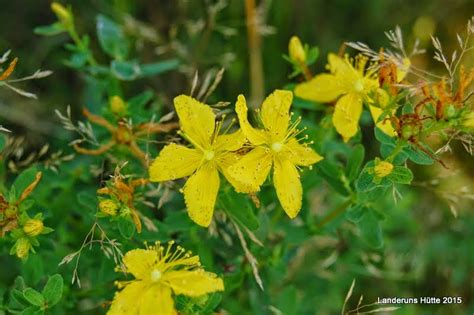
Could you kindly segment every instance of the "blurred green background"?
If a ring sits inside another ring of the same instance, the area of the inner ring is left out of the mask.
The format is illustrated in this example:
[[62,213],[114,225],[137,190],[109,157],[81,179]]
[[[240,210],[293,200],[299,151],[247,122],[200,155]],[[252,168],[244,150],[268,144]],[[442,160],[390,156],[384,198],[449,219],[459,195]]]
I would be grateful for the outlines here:
[[[353,237],[352,227],[340,220],[327,228],[327,232],[309,238],[297,229],[285,230],[288,245],[292,250],[286,254],[287,260],[276,262],[271,267],[263,266],[262,272],[275,279],[284,274],[285,278],[275,282],[265,297],[251,294],[249,300],[228,300],[224,305],[228,310],[239,309],[235,304],[248,304],[252,314],[273,314],[269,309],[258,311],[258,301],[269,297],[271,303],[282,303],[286,313],[291,314],[295,308],[298,314],[339,314],[346,294],[353,279],[358,280],[348,309],[354,309],[360,295],[364,296],[364,304],[373,303],[378,297],[443,296],[461,296],[464,304],[434,306],[406,305],[394,314],[474,314],[474,202],[459,198],[457,219],[449,211],[448,196],[466,186],[472,191],[474,175],[473,158],[457,144],[453,155],[448,158],[458,175],[453,177],[453,170],[445,170],[438,166],[416,168],[415,181],[421,186],[434,180],[440,183],[433,188],[413,187],[401,191],[404,198],[394,207],[390,198],[385,201],[389,218],[385,222],[385,247],[379,250],[370,250]],[[95,31],[95,17],[101,13],[123,22],[130,35],[135,38],[136,58],[148,62],[176,56],[182,60],[181,69],[151,79],[134,81],[125,88],[128,95],[135,95],[147,88],[154,90],[163,104],[171,108],[171,100],[176,94],[189,92],[195,69],[203,76],[209,69],[226,68],[224,79],[209,101],[234,101],[239,93],[250,94],[249,63],[244,1],[218,2],[227,5],[214,16],[210,9],[216,1],[137,1],[127,0],[105,1],[65,1],[73,7],[79,32],[91,35],[92,47],[98,47]],[[267,93],[288,83],[291,69],[281,56],[287,53],[288,39],[297,34],[306,43],[319,46],[321,54],[314,71],[323,71],[328,51],[338,51],[343,41],[362,41],[377,49],[388,44],[384,32],[400,25],[408,45],[413,44],[415,37],[421,37],[421,47],[427,49],[427,54],[414,60],[418,66],[442,71],[442,67],[432,59],[430,33],[435,32],[448,52],[456,47],[456,33],[463,31],[474,10],[474,1],[465,0],[439,1],[382,1],[318,0],[284,1],[260,1],[263,38],[262,48],[265,89]],[[0,124],[25,138],[25,154],[37,150],[47,143],[56,149],[72,150],[63,145],[72,137],[61,126],[53,111],[71,105],[76,119],[82,106],[99,107],[98,101],[84,77],[63,64],[67,54],[62,45],[68,41],[67,36],[41,37],[32,32],[36,26],[49,24],[55,20],[48,1],[27,0],[17,1],[2,0],[0,4],[0,53],[12,48],[12,55],[20,57],[15,76],[27,75],[40,68],[55,71],[49,78],[23,83],[22,89],[38,93],[38,101],[23,98],[6,89],[0,89]],[[99,49],[95,49],[99,62],[108,60]],[[316,204],[324,188],[312,192]],[[474,64],[471,57],[464,62],[468,66]]]

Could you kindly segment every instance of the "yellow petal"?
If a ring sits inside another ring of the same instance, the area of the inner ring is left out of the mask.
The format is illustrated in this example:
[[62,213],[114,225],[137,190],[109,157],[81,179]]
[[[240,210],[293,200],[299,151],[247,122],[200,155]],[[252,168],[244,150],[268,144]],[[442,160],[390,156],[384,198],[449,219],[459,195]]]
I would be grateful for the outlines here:
[[287,159],[275,158],[274,165],[273,181],[277,194],[278,198],[285,212],[291,218],[295,218],[302,206],[302,188],[299,173],[294,164]]
[[229,167],[237,163],[242,157],[242,155],[236,153],[229,152],[219,155],[217,162],[220,170],[225,177],[238,193],[246,193],[255,192],[254,187],[251,185],[242,183],[232,176],[229,172]]
[[356,71],[346,58],[342,58],[337,55],[331,52],[328,56],[328,60],[329,68],[331,72],[337,75],[339,75],[344,74],[342,75],[348,74]]
[[189,96],[181,95],[174,98],[174,103],[176,111],[180,121],[181,130],[184,132],[189,140],[205,149],[209,148],[215,128],[215,115],[210,107],[200,102]]
[[295,138],[292,138],[285,144],[283,153],[285,158],[289,159],[292,163],[297,165],[304,166],[309,166],[318,162],[323,159],[318,153],[308,146],[300,144]]
[[397,81],[398,83],[402,81],[406,76],[408,72],[411,65],[411,62],[409,58],[403,58],[403,64],[398,66],[397,69]]
[[239,130],[231,134],[229,134],[221,135],[217,136],[214,146],[215,151],[234,151],[238,150],[242,147],[246,140],[245,136],[241,130]]
[[216,165],[213,163],[206,163],[201,166],[187,181],[183,189],[185,200],[190,218],[199,225],[207,228],[211,222],[214,210],[217,194],[219,189],[220,181],[218,171]]
[[345,143],[356,134],[358,130],[359,119],[361,115],[362,111],[362,101],[361,97],[354,93],[350,93],[341,97],[336,104],[335,109],[332,120],[335,127],[337,131],[343,138]]
[[296,86],[295,91],[295,95],[301,98],[317,102],[331,102],[337,99],[338,96],[344,92],[341,82],[338,81],[335,75],[331,74],[321,74],[316,76],[308,82],[302,83]]
[[269,132],[274,142],[283,140],[286,135],[290,119],[290,115],[289,111],[293,98],[293,94],[291,91],[281,90],[276,90],[265,99],[261,107],[261,118],[265,127]]
[[172,297],[172,292],[170,288],[164,285],[152,285],[143,295],[142,300],[139,306],[140,311],[138,315],[176,315],[177,313],[174,305],[174,301]]
[[200,270],[188,271],[184,270],[178,271],[172,271],[166,272],[163,276],[163,281],[169,285],[173,290],[175,294],[182,294],[188,296],[195,297],[217,291],[224,291],[224,285],[222,279],[218,278],[215,274],[199,269]]
[[374,106],[369,106],[369,109],[373,118],[374,122],[375,122],[377,127],[383,131],[386,134],[390,136],[395,137],[396,133],[390,121],[390,119],[388,119],[378,122],[378,120],[383,111],[382,109]]
[[155,250],[135,249],[134,250],[128,251],[123,258],[123,262],[127,269],[127,272],[131,273],[135,278],[140,279],[149,279],[151,271],[157,262],[158,258],[157,252]]
[[246,103],[245,97],[243,95],[239,95],[236,105],[236,112],[238,116],[240,127],[242,131],[249,141],[255,145],[259,145],[267,142],[268,138],[264,131],[257,129],[253,128],[248,121],[248,109]]
[[147,288],[145,283],[141,281],[134,281],[127,285],[120,291],[116,292],[110,308],[107,314],[110,315],[122,315],[139,314],[139,308],[143,292]]
[[269,149],[262,147],[256,147],[244,156],[235,164],[228,169],[229,174],[237,181],[251,186],[253,191],[259,191],[261,186],[266,179],[271,168],[273,159],[272,155]]
[[202,155],[199,151],[185,147],[184,146],[171,143],[163,148],[157,158],[153,162],[149,169],[150,181],[163,181],[172,180],[191,175],[199,166],[202,159]]

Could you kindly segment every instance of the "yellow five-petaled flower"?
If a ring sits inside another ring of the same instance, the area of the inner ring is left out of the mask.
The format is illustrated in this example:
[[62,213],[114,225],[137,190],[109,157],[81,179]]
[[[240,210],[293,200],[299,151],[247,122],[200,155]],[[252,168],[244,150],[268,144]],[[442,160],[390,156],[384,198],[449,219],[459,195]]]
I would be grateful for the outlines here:
[[302,206],[302,187],[297,166],[310,166],[323,158],[309,147],[298,142],[297,135],[301,132],[297,128],[301,119],[299,118],[291,124],[290,111],[293,95],[291,91],[276,90],[264,100],[259,116],[264,128],[260,129],[253,128],[248,121],[247,114],[248,109],[243,95],[239,95],[236,107],[236,111],[238,116],[241,129],[251,144],[255,147],[235,164],[229,168],[229,172],[237,181],[250,185],[252,190],[258,191],[267,177],[273,165],[273,182],[281,205],[290,218],[295,218]]
[[192,144],[193,148],[189,148],[185,146],[172,143],[164,147],[149,169],[150,180],[160,182],[190,176],[183,189],[185,200],[190,218],[198,224],[205,227],[209,226],[212,219],[216,199],[220,184],[219,171],[223,174],[238,192],[251,192],[249,185],[245,185],[230,177],[227,168],[238,160],[239,155],[233,152],[242,147],[246,140],[244,135],[239,131],[229,134],[219,135],[221,122],[216,123],[216,117],[210,107],[188,96],[182,95],[174,99],[175,108],[180,121],[181,135]]
[[195,297],[218,291],[224,291],[224,282],[213,273],[207,272],[200,266],[199,257],[190,253],[179,247],[173,251],[171,241],[166,248],[158,243],[154,246],[150,246],[145,249],[134,249],[125,254],[123,261],[127,273],[132,274],[135,279],[130,281],[117,282],[118,287],[123,289],[116,293],[110,309],[107,315],[173,315],[177,314],[172,294],[181,294],[186,296]]
[[[331,73],[324,73],[316,76],[310,81],[299,84],[295,89],[295,95],[302,98],[318,102],[331,102],[336,101],[333,117],[333,125],[346,142],[356,134],[358,130],[358,123],[362,112],[364,100],[368,105],[375,123],[382,112],[380,108],[371,105],[375,101],[372,95],[377,96],[377,94],[386,92],[378,88],[378,83],[375,69],[366,70],[367,57],[358,55],[353,63],[348,57],[342,58],[334,54],[329,54],[328,59],[328,67]],[[390,135],[394,137],[395,133],[389,121],[377,122],[377,126]]]

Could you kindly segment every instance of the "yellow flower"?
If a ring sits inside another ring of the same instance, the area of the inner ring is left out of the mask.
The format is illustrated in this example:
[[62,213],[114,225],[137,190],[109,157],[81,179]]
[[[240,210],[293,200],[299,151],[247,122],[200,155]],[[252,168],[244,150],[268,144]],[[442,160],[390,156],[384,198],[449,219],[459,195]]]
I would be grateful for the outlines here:
[[289,48],[288,46],[289,54],[290,58],[295,61],[301,64],[305,64],[306,60],[306,54],[303,46],[300,40],[297,36],[292,36],[289,42]]
[[[331,73],[326,73],[315,76],[312,80],[298,85],[295,89],[295,95],[302,98],[318,102],[331,102],[336,101],[335,108],[332,121],[337,131],[343,138],[345,143],[356,134],[358,130],[358,124],[363,108],[363,102],[372,103],[374,101],[368,95],[378,90],[378,83],[375,69],[365,71],[368,58],[359,54],[352,63],[348,57],[342,58],[334,54],[329,54],[328,59],[329,63],[328,67]],[[379,107],[369,106],[375,122],[376,122],[382,111]],[[389,123],[389,122],[378,122],[377,125]],[[381,129],[389,130],[390,126]],[[393,129],[390,134],[394,135]]]
[[115,216],[117,213],[119,206],[117,203],[110,199],[104,199],[99,202],[99,210],[104,214],[110,216]]
[[380,178],[386,177],[386,176],[390,175],[393,170],[394,166],[389,162],[385,161],[381,161],[377,159],[376,158],[374,170],[376,176]]
[[43,224],[42,220],[36,219],[30,219],[28,220],[27,220],[23,227],[23,232],[24,230],[25,234],[31,237],[34,237],[39,235],[43,232],[44,228],[44,224]]
[[247,117],[247,105],[243,95],[239,95],[236,107],[241,129],[249,141],[256,147],[242,158],[235,164],[228,169],[231,175],[241,182],[251,185],[256,192],[267,177],[273,164],[273,182],[281,205],[290,218],[295,218],[302,206],[302,188],[297,166],[310,166],[323,158],[306,145],[301,145],[296,137],[300,132],[297,128],[301,118],[290,124],[290,115],[289,111],[293,96],[292,91],[276,90],[265,99],[261,107],[260,117],[265,129],[255,129],[249,123]]
[[188,96],[180,95],[174,99],[175,108],[180,121],[181,135],[195,147],[191,148],[173,143],[165,146],[149,168],[150,181],[161,182],[190,176],[183,188],[184,196],[190,218],[196,223],[204,227],[208,227],[212,219],[215,203],[220,185],[219,170],[238,192],[251,192],[250,187],[239,182],[228,175],[227,168],[239,159],[239,155],[233,152],[241,148],[246,140],[244,135],[240,130],[231,134],[219,135],[222,122],[216,123],[215,115],[210,107]]
[[166,315],[177,314],[172,294],[196,297],[217,291],[224,291],[224,282],[213,273],[207,272],[200,266],[199,257],[192,255],[179,246],[176,250],[172,250],[172,242],[165,248],[158,243],[145,249],[135,249],[126,253],[123,260],[127,272],[132,274],[135,279],[130,281],[118,282],[118,286],[123,289],[116,293],[110,309],[107,314],[112,315],[131,315],[135,314],[158,315]]
[[21,238],[17,240],[15,244],[15,253],[18,258],[23,259],[27,257],[32,246],[30,241],[26,238]]

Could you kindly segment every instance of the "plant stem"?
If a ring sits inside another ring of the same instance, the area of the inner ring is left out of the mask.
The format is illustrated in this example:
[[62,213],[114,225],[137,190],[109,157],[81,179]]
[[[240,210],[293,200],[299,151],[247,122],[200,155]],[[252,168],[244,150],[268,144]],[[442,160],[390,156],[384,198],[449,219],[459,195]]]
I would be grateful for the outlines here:
[[264,97],[264,83],[262,59],[261,48],[261,37],[257,30],[256,7],[255,0],[245,0],[247,27],[248,41],[250,65],[250,88],[251,96],[250,104],[254,109],[259,104],[260,104]]
[[323,228],[322,227],[336,218],[345,211],[347,210],[352,203],[352,199],[349,198],[333,210],[320,221],[317,225],[319,228]]

